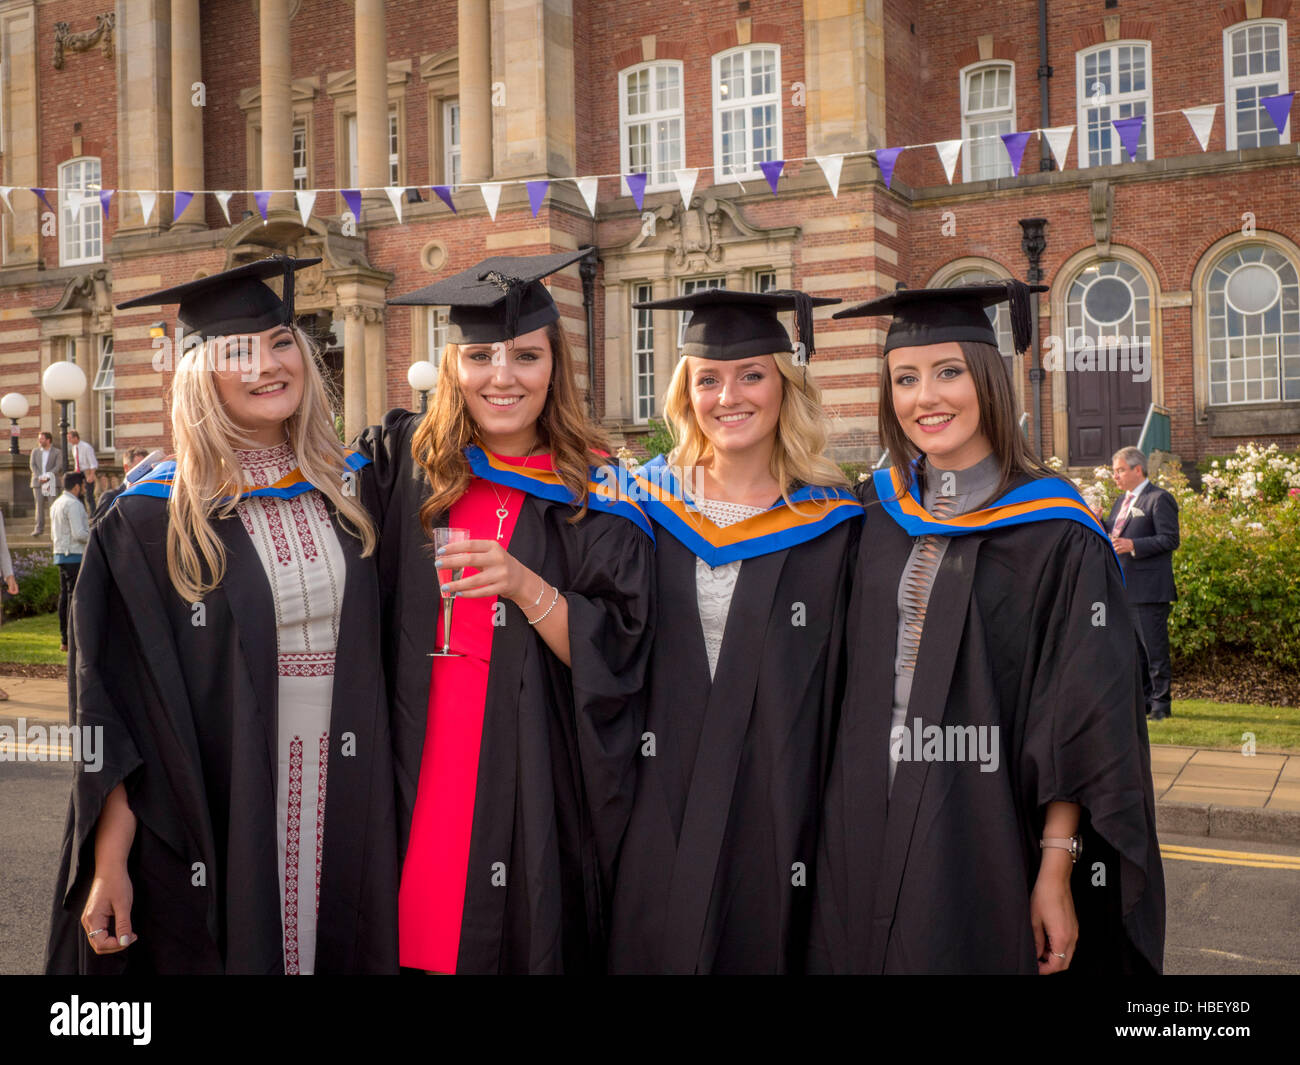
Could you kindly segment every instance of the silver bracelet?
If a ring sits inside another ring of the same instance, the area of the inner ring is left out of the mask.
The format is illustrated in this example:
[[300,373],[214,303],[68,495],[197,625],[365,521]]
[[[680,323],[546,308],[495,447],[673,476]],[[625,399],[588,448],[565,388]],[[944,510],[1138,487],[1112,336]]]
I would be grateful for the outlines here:
[[529,609],[535,609],[540,603],[544,595],[545,589],[548,586],[545,580],[539,576],[542,586],[536,599]]
[[558,586],[554,590],[554,594],[552,602],[548,605],[547,609],[540,617],[535,620],[526,618],[531,627],[537,624],[547,617],[558,601],[559,595]]

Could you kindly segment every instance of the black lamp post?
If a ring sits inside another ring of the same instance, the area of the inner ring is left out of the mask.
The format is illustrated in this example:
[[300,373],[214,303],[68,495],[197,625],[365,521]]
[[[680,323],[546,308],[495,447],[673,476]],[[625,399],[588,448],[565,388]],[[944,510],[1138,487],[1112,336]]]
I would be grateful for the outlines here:
[[[1041,407],[1042,384],[1046,374],[1040,363],[1041,354],[1039,340],[1039,309],[1038,294],[1032,294],[1031,299],[1032,333],[1032,364],[1029,374],[1032,385],[1033,403],[1030,439],[1034,445],[1037,456],[1041,458],[1043,454]],[[1029,284],[1042,283],[1043,273],[1040,263],[1046,247],[1044,228],[1047,223],[1046,218],[1028,218],[1019,220],[1022,230],[1022,248],[1028,259],[1026,278]]]

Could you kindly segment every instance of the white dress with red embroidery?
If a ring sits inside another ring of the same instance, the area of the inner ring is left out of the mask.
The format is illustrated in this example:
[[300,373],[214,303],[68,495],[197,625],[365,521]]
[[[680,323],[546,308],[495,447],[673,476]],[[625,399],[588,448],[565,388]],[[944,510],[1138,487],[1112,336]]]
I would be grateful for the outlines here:
[[[262,496],[243,500],[236,508],[265,569],[273,595],[277,635],[278,701],[277,839],[286,974],[313,973],[322,856],[332,688],[346,564],[322,494],[314,488],[291,499]],[[247,487],[273,485],[296,469],[297,459],[288,443],[271,448],[236,452]]]

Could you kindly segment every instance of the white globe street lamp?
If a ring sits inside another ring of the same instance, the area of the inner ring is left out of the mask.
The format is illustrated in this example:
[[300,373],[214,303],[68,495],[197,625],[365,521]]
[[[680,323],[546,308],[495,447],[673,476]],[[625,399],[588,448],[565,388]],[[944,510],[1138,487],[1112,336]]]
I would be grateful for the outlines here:
[[0,413],[12,420],[11,430],[10,453],[14,455],[19,454],[19,433],[18,420],[26,416],[29,410],[29,403],[25,396],[16,392],[11,392],[0,398]]
[[74,363],[67,361],[59,361],[51,364],[45,371],[42,377],[42,390],[53,400],[60,404],[61,415],[59,424],[61,433],[64,461],[67,462],[68,404],[84,394],[86,387],[86,376],[83,370]]
[[408,368],[407,379],[411,388],[421,393],[419,412],[424,414],[427,410],[428,393],[435,388],[437,377],[437,369],[432,362],[425,360],[417,360]]

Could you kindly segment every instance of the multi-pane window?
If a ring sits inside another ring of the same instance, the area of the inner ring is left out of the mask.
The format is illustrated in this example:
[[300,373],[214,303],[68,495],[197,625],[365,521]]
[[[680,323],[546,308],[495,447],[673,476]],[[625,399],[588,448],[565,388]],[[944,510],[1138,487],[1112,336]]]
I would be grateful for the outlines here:
[[763,293],[776,289],[776,272],[768,270],[759,270],[753,276],[753,291],[757,293]]
[[648,174],[647,189],[672,187],[673,171],[683,167],[683,128],[682,65],[679,61],[634,67],[620,72],[620,145],[623,174]]
[[1289,127],[1285,137],[1279,134],[1271,118],[1260,102],[1260,98],[1285,93],[1288,80],[1284,23],[1257,21],[1225,31],[1226,144],[1228,149],[1251,148],[1289,142]]
[[1131,161],[1112,121],[1145,116],[1134,160],[1140,162],[1152,158],[1151,104],[1152,94],[1148,43],[1108,44],[1077,56],[1080,167],[1105,165]]
[[1228,404],[1300,399],[1300,284],[1296,264],[1280,252],[1267,246],[1256,245],[1236,249],[1217,262],[1207,278],[1206,304],[1211,404]]
[[713,80],[715,171],[719,177],[756,175],[761,162],[780,159],[782,150],[779,48],[764,44],[735,50],[713,56]]
[[[388,112],[387,135],[388,180],[390,185],[395,186],[400,183],[400,134],[398,114],[396,107],[391,107]],[[360,184],[358,152],[358,122],[356,114],[348,114],[346,122],[346,133],[348,157],[349,187],[358,188]]]
[[427,360],[436,366],[440,364],[445,348],[448,342],[448,309],[444,307],[429,307],[426,316]]
[[979,181],[1012,176],[1012,169],[1010,160],[1000,136],[1015,131],[1015,110],[1013,69],[1010,64],[983,65],[964,74],[962,88],[963,132],[966,148],[964,154],[964,181]]
[[[998,347],[1001,354],[1009,360],[1015,355],[1009,316],[1009,306],[1004,302],[985,308],[985,312],[993,326],[998,339]],[[949,288],[964,285],[1004,280],[986,270],[973,269],[964,271],[945,282],[944,287]]]
[[100,199],[101,166],[99,158],[87,157],[66,162],[59,167],[60,205],[60,263],[66,265],[102,261],[103,215]]
[[[694,292],[712,288],[717,289],[726,289],[726,282],[724,277],[711,277],[709,278],[690,278],[682,281],[680,295],[688,295]],[[684,343],[684,334],[686,326],[692,315],[692,311],[681,311],[677,345],[679,350]]]
[[444,164],[443,183],[453,187],[459,184],[461,179],[461,136],[460,107],[458,99],[443,100],[442,107],[443,157]]
[[[635,422],[645,422],[655,414],[655,393],[653,309],[635,308],[633,358],[634,400]],[[634,304],[653,300],[653,287],[647,283],[634,286]]]
[[400,181],[399,163],[400,151],[399,123],[396,109],[392,108],[388,114],[388,146],[389,180],[390,186],[397,186]]
[[304,190],[308,188],[308,160],[307,133],[305,123],[300,122],[294,124],[293,131],[292,151],[293,161],[293,189],[298,190]]
[[349,187],[356,188],[359,184],[358,131],[358,122],[356,114],[349,114],[346,121],[349,176]]
[[1152,340],[1150,290],[1146,281],[1134,265],[1118,260],[1103,260],[1086,267],[1070,286],[1066,304],[1066,346],[1070,352],[1085,350],[1090,342],[1098,363],[1122,367],[1124,353],[1129,352],[1129,365],[1133,364],[1135,346],[1140,347],[1149,358]]
[[114,447],[114,371],[113,338],[111,333],[99,336],[97,369],[92,385],[97,401],[97,418],[99,449],[112,451]]

